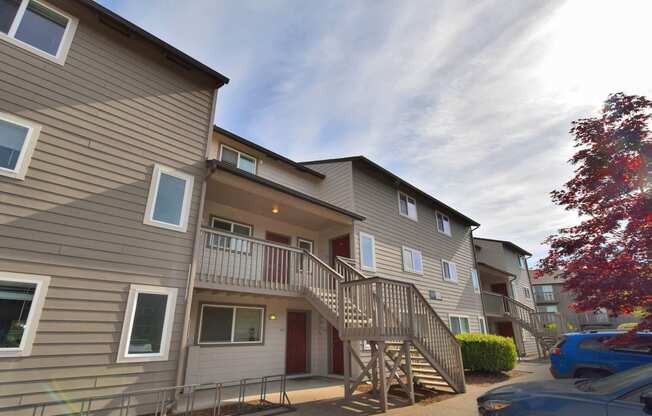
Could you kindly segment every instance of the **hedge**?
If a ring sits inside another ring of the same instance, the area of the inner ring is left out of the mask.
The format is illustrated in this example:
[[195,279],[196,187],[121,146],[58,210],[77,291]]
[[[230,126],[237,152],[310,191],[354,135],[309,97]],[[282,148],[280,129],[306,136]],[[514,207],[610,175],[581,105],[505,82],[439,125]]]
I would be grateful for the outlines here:
[[472,371],[478,371],[496,373],[512,370],[516,364],[517,355],[515,343],[512,338],[486,334],[469,333],[457,334],[457,339],[461,344],[462,358],[465,369]]

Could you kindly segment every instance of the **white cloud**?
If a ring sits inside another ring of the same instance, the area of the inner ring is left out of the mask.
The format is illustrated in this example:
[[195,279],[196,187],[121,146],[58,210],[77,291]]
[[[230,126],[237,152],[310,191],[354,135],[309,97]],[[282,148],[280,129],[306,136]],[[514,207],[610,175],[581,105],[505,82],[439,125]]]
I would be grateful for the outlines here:
[[646,0],[543,2],[536,0],[467,1],[414,1],[400,4],[392,1],[322,2],[271,1],[231,2],[196,0],[181,5],[173,1],[152,1],[109,3],[111,7],[232,78],[232,83],[222,90],[218,107],[218,123],[298,160],[364,154],[482,223],[478,235],[511,240],[540,256],[546,252],[540,241],[559,227],[573,223],[575,216],[552,205],[548,193],[571,177],[572,169],[565,161],[573,154],[568,131],[572,120],[595,112],[609,93],[620,91],[652,95],[652,56],[647,51],[647,41],[652,38],[652,25],[648,24],[652,3]]

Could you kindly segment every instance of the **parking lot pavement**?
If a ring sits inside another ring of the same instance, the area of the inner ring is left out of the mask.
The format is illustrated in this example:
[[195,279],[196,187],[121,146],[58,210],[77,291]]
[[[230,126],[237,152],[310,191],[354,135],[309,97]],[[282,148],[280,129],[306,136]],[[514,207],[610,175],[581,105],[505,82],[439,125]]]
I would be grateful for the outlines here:
[[[490,384],[467,384],[467,392],[442,401],[425,404],[421,403],[410,405],[393,397],[390,399],[391,405],[387,414],[394,416],[421,416],[446,414],[446,416],[477,416],[476,399],[486,391],[502,385],[520,382],[548,380],[552,378],[549,372],[549,360],[528,360],[519,362],[514,370],[522,375],[502,382]],[[345,401],[341,398],[344,391],[339,387],[333,387],[334,390],[324,390],[321,397],[314,397],[309,401],[303,401],[296,395],[297,414],[315,416],[359,416],[381,414],[377,399],[368,395],[356,395],[352,401]],[[332,395],[337,392],[337,396]]]

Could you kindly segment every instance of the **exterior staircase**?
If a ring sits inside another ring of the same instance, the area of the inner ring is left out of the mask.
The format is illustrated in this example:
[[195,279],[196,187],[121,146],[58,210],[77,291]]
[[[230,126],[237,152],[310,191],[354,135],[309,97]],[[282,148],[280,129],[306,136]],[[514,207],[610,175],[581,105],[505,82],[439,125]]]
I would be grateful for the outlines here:
[[[389,279],[365,276],[350,264],[350,259],[338,258],[334,269],[312,254],[305,251],[302,281],[302,292],[311,305],[321,313],[330,324],[336,328],[345,346],[345,373],[349,371],[354,358],[361,372],[350,388],[351,374],[345,374],[345,389],[348,398],[365,377],[369,378],[375,389],[381,390],[381,404],[387,401],[382,399],[391,383],[397,382],[414,397],[413,384],[417,383],[425,388],[460,393],[465,391],[464,373],[459,342],[416,287],[412,284]],[[367,364],[358,356],[351,342],[364,340],[372,345],[372,350],[379,351]],[[386,381],[384,375],[388,368],[389,376]],[[401,384],[406,378],[408,383]]]

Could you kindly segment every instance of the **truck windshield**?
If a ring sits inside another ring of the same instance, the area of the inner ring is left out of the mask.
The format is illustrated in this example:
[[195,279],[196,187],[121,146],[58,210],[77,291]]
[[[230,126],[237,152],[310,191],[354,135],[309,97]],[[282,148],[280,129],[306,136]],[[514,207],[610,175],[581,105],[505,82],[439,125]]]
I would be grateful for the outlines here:
[[625,371],[600,379],[585,381],[577,385],[580,390],[589,392],[606,393],[610,393],[615,392],[629,385],[634,385],[643,380],[652,378],[652,363]]

